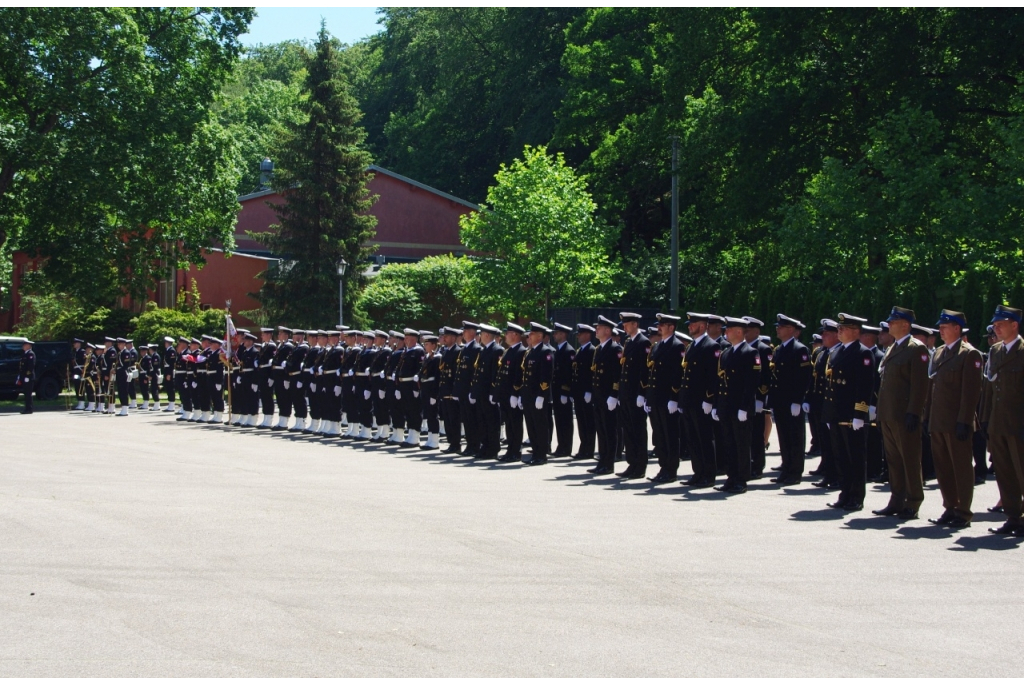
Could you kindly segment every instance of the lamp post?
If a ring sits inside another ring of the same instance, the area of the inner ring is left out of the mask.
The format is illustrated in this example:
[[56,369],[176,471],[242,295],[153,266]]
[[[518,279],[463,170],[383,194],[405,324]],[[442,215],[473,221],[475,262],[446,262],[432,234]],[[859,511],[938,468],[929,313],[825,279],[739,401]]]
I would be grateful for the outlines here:
[[348,264],[344,259],[341,259],[337,266],[337,273],[339,277],[339,325],[343,325],[343,280]]

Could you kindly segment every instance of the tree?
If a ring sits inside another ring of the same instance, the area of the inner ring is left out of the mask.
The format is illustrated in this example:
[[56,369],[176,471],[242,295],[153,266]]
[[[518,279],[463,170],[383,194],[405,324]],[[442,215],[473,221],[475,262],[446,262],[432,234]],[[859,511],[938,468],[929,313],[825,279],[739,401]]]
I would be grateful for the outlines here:
[[551,156],[544,147],[525,146],[522,158],[501,167],[495,178],[496,184],[487,190],[487,204],[460,219],[462,240],[467,247],[482,254],[475,266],[479,290],[476,294],[483,309],[518,319],[525,316],[547,315],[551,307],[584,306],[601,303],[616,296],[611,287],[616,272],[608,257],[615,236],[608,226],[594,220],[595,203],[587,190],[585,179],[576,175],[561,155]]
[[474,316],[476,311],[471,301],[474,263],[470,258],[442,255],[425,258],[417,263],[385,265],[364,290],[356,307],[364,311],[376,326],[388,329],[413,325],[429,330],[437,330],[444,325],[449,325]]
[[109,302],[125,291],[138,296],[153,286],[171,263],[202,263],[201,249],[217,241],[229,246],[237,208],[232,143],[212,117],[210,107],[241,50],[237,37],[246,31],[254,11],[246,8],[5,8],[0,9],[0,245],[13,238],[18,247],[49,258],[44,268],[52,284],[87,300]]
[[343,259],[350,265],[344,277],[346,301],[354,302],[364,281],[361,266],[374,249],[367,244],[375,234],[376,217],[366,215],[376,198],[368,195],[366,183],[372,176],[365,170],[372,160],[363,146],[366,132],[357,125],[361,115],[340,62],[337,44],[322,24],[312,56],[306,57],[306,76],[303,83],[300,109],[305,121],[289,125],[272,185],[288,202],[273,206],[281,221],[272,231],[252,236],[286,261],[277,269],[260,274],[265,282],[258,297],[274,319],[296,326],[323,326],[336,318],[339,303],[332,301],[338,282],[337,266]]

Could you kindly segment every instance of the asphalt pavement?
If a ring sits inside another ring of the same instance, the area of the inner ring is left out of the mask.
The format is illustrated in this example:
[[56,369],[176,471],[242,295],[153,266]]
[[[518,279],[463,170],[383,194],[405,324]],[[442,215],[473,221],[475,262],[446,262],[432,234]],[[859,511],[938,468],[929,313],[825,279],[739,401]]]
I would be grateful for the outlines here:
[[999,498],[993,481],[976,488],[974,526],[957,532],[927,523],[941,512],[940,495],[931,480],[920,520],[907,522],[870,515],[888,501],[884,486],[870,486],[865,511],[843,515],[824,506],[837,496],[804,483],[783,489],[761,479],[740,496],[586,474],[592,463],[557,459],[536,468],[267,431],[180,423],[164,412],[121,417],[50,412],[0,415],[0,676],[1016,676],[1022,671],[1022,541],[986,533],[1003,518],[984,511]]

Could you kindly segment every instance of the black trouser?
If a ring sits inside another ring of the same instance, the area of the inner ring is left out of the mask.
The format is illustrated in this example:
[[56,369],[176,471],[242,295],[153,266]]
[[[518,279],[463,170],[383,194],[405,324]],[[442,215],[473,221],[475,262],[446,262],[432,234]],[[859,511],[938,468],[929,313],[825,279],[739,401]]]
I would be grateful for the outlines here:
[[924,481],[935,479],[935,472],[934,461],[932,453],[931,441],[929,435],[928,423],[926,421],[922,423],[922,470]]
[[782,462],[782,467],[779,478],[784,480],[789,479],[801,479],[804,470],[806,437],[805,428],[805,416],[801,408],[798,416],[794,417],[787,406],[774,409],[773,418],[778,438]]
[[496,458],[500,450],[501,418],[500,410],[497,404],[491,404],[487,395],[477,400],[479,415],[481,419],[481,447],[479,453],[488,458]]
[[285,381],[291,386],[291,379],[295,377],[288,376],[286,371],[279,369],[274,369],[271,376],[274,381],[275,396],[278,408],[278,413],[280,418],[289,418],[292,414],[292,392],[291,387],[285,388]]
[[[323,419],[329,422],[340,422],[341,406],[339,378],[333,371],[329,371],[319,377],[319,383],[322,384],[323,396]],[[321,387],[318,383],[318,389]]]
[[97,395],[95,387],[96,380],[91,378],[83,379],[83,390],[86,400],[90,403],[94,403]]
[[518,405],[514,408],[509,405],[510,397],[503,398],[503,403],[500,408],[501,416],[505,426],[506,438],[506,456],[521,456],[524,428],[524,421],[523,410],[518,408]]
[[448,443],[457,450],[461,450],[462,442],[461,402],[450,397],[442,399],[443,405],[443,419],[445,423],[445,436]]
[[659,474],[669,477],[677,477],[680,462],[679,453],[680,442],[678,417],[676,413],[669,413],[666,401],[656,401],[651,408],[650,418],[655,452],[659,465]]
[[592,399],[594,403],[595,415],[595,426],[597,442],[598,460],[598,468],[612,469],[619,456],[618,423],[618,416],[621,406],[614,410],[609,410],[607,406],[607,399],[593,394]]
[[374,416],[373,405],[373,395],[369,376],[355,376],[353,386],[354,401],[357,408],[356,416],[356,420],[364,426],[369,427],[373,425]]
[[224,396],[225,382],[225,376],[221,373],[211,373],[207,375],[207,391],[209,395],[209,405],[212,405],[212,410],[216,412],[223,412],[225,408]]
[[82,374],[82,367],[73,368],[73,377],[77,375],[77,380],[74,381],[74,391],[76,396],[76,400],[81,401],[83,400],[86,394],[86,385],[85,378]]
[[839,502],[849,505],[863,505],[866,488],[866,435],[863,428],[855,432],[851,426],[841,426],[835,421],[830,428],[834,453],[833,458],[838,474],[841,490]]
[[[232,411],[242,415],[254,415],[258,414],[259,408],[257,372],[251,369],[237,371],[240,381],[236,388],[237,395],[233,398],[237,408]],[[253,387],[254,383],[257,387],[254,391]]]
[[134,379],[128,377],[127,385],[128,396],[131,401],[136,401],[136,384]]
[[180,373],[172,376],[172,381],[180,398],[183,411],[187,413],[193,411],[193,403],[192,399],[193,395],[190,378],[184,373]]
[[[405,430],[405,415],[400,400],[396,397],[395,393],[398,388],[396,381],[387,380],[386,397],[388,405],[388,411],[391,419],[392,429],[397,430]],[[352,414],[355,410],[353,403],[349,402],[347,406],[353,406],[349,413],[349,422],[355,421]]]
[[459,412],[464,428],[465,446],[464,453],[473,454],[479,452],[482,442],[481,420],[477,407],[469,402],[469,392],[465,392],[459,400]]
[[820,444],[821,454],[821,459],[819,469],[822,478],[826,483],[836,486],[840,484],[840,474],[835,455],[836,453],[835,434],[834,430],[837,426],[830,427],[827,422],[822,421],[819,425],[819,434],[822,439]]
[[987,452],[987,441],[983,430],[978,430],[973,432],[972,443],[972,447],[975,466],[974,470],[976,478],[985,479],[988,475]]
[[432,388],[423,390],[420,395],[421,411],[423,418],[426,420],[428,433],[434,434],[438,434],[440,429],[439,418],[440,401],[437,398],[437,390],[436,385]]
[[172,370],[171,375],[165,375],[163,381],[163,390],[167,398],[168,404],[176,402],[176,393],[178,389],[175,382],[175,377]]
[[200,411],[205,413],[210,411],[210,396],[208,386],[208,374],[204,373],[197,373],[193,380],[193,404]]
[[[573,402],[568,393],[555,394],[553,402],[553,416],[557,442],[555,454],[567,456],[572,454],[574,439],[573,406]],[[561,402],[564,397],[565,403]]]
[[593,403],[593,395],[591,395],[592,402],[587,404],[584,394],[578,394],[574,399],[574,406],[580,439],[580,446],[577,456],[584,458],[594,457],[596,436],[596,408]]
[[766,453],[764,435],[766,424],[767,409],[761,412],[754,412],[749,418],[751,425],[750,458],[751,464],[751,475],[759,475],[763,473],[766,463]]
[[[422,419],[418,387],[416,382],[412,381],[403,381],[398,383],[398,388],[401,394],[401,398],[399,402],[399,410],[402,416],[403,424],[411,431],[419,431],[422,424]],[[362,400],[362,395],[360,391],[358,400]]]
[[628,464],[628,470],[641,474],[645,474],[648,461],[648,455],[647,446],[648,442],[647,417],[643,407],[636,407],[637,396],[633,395],[620,399],[619,411],[623,414],[619,417],[622,424],[626,460]]
[[160,375],[154,373],[149,376],[148,381],[150,385],[150,395],[152,400],[155,404],[159,404],[160,382]]
[[727,478],[726,485],[746,486],[751,474],[750,449],[751,440],[757,437],[753,435],[754,427],[752,420],[740,421],[734,417],[725,417],[720,415],[721,430],[724,449],[725,463]]
[[269,368],[260,368],[255,371],[257,382],[260,408],[264,416],[269,417],[274,415],[274,391],[273,387],[270,383],[271,373]]
[[24,395],[24,412],[32,412],[34,409],[33,402],[34,404],[34,387],[35,383],[34,378],[26,382],[23,382],[20,388]]
[[305,388],[308,400],[309,412],[309,416],[315,421],[323,418],[321,386],[322,381],[320,376],[318,376],[313,373],[306,373],[305,371],[300,375],[305,378],[307,384]]
[[694,480],[714,481],[717,473],[716,450],[713,424],[715,423],[710,415],[704,413],[700,405],[695,405],[684,410],[683,421],[691,458],[691,464]]
[[810,445],[807,451],[810,452],[820,451],[823,441],[822,436],[826,434],[821,431],[820,407],[816,407],[816,403],[808,403],[809,409],[807,413],[808,421],[808,428],[811,435]]
[[380,427],[390,424],[390,419],[389,404],[386,397],[386,381],[378,377],[371,377],[371,404],[374,417],[378,426]]
[[126,372],[120,370],[115,373],[117,392],[119,402],[122,407],[127,407],[129,400],[129,387],[130,383]]
[[872,479],[878,478],[886,473],[887,469],[887,463],[884,454],[884,447],[881,428],[879,424],[875,423],[874,425],[870,424],[865,425],[867,443],[866,452],[866,466],[868,477]]
[[546,397],[540,409],[536,409],[536,398],[523,396],[526,429],[530,442],[531,452],[534,458],[546,458],[550,450],[551,434],[552,430],[550,409]]
[[304,421],[308,416],[308,408],[306,396],[306,392],[308,387],[308,375],[303,371],[295,375],[287,377],[291,382],[291,386],[292,409],[296,418]]

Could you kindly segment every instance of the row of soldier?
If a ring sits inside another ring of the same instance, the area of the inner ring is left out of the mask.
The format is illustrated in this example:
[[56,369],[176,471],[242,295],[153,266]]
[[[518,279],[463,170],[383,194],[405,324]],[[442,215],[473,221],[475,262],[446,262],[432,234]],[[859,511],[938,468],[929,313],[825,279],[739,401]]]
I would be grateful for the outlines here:
[[[832,507],[852,512],[863,508],[869,461],[889,472],[890,503],[874,513],[914,520],[923,501],[922,453],[930,448],[945,510],[934,522],[959,528],[971,525],[976,439],[988,439],[1007,523],[994,532],[1024,535],[1021,523],[1021,463],[1024,354],[1017,363],[1020,310],[997,307],[989,333],[997,339],[988,360],[967,342],[964,314],[943,309],[936,332],[917,325],[913,311],[897,307],[878,328],[845,313],[823,321],[810,349],[799,341],[805,324],[779,313],[775,326],[779,344],[770,346],[757,319],[690,313],[683,324],[677,316],[659,314],[657,328],[642,330],[639,315],[622,311],[618,322],[602,317],[590,324],[498,328],[471,322],[438,331],[386,331],[261,329],[260,336],[242,330],[230,358],[217,338],[164,340],[164,349],[137,357],[144,388],[156,398],[155,379],[162,378],[170,412],[181,399],[180,421],[223,422],[224,396],[230,378],[231,424],[436,449],[445,435],[445,452],[539,465],[552,456],[598,459],[590,473],[609,476],[623,455],[627,464],[619,478],[645,478],[651,441],[659,467],[653,483],[675,482],[682,459],[691,460],[690,488],[711,487],[722,474],[721,492],[739,494],[765,470],[765,421],[773,420],[782,459],[777,484],[796,485],[804,475],[807,429],[822,453],[820,486],[841,490]],[[106,352],[95,351],[94,373],[117,389],[125,415],[132,399],[131,341],[108,339]],[[103,411],[103,405],[86,396],[78,407]],[[944,344],[933,351],[926,339],[938,332]],[[579,450],[573,455],[574,427],[579,433]],[[507,447],[500,454],[502,429]]]

